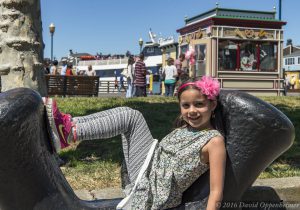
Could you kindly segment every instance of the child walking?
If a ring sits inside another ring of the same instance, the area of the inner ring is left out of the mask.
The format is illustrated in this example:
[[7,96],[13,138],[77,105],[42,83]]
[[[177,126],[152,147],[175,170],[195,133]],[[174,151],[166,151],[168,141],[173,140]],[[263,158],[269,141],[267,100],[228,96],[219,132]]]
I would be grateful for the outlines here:
[[217,98],[220,89],[218,81],[204,76],[201,80],[184,82],[178,89],[178,94],[180,114],[175,123],[177,128],[170,133],[159,142],[153,138],[144,118],[140,112],[127,107],[120,107],[82,117],[72,117],[59,111],[55,101],[49,98],[45,101],[52,130],[55,150],[58,151],[62,148],[66,147],[73,141],[77,141],[109,138],[121,134],[124,154],[130,182],[128,194],[119,204],[117,209],[166,209],[178,206],[181,202],[183,192],[191,186],[201,175],[210,169],[210,192],[207,198],[194,204],[196,209],[218,209],[218,202],[222,201],[226,156],[224,138],[216,128],[212,120],[217,103]]

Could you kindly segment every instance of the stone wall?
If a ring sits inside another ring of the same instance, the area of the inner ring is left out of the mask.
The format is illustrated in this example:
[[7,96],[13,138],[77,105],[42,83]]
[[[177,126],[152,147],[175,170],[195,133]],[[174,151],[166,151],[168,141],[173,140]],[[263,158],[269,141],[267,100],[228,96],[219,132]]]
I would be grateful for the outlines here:
[[41,95],[45,95],[46,93],[44,74],[42,60],[43,62],[43,52],[42,29],[41,17],[40,0],[0,0],[0,72],[2,84],[2,92],[17,87],[27,87],[38,91]]

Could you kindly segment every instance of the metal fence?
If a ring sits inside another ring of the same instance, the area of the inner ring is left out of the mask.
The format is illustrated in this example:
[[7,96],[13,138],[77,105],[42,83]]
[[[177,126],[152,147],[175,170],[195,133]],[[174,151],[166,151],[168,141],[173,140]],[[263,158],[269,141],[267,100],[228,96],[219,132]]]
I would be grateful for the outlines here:
[[[117,84],[113,81],[99,81],[99,93],[117,93],[119,92],[119,88],[121,89],[120,92],[125,91],[124,89],[119,87],[119,85],[119,83],[117,87]],[[124,81],[124,86],[127,90],[127,83],[128,82]]]

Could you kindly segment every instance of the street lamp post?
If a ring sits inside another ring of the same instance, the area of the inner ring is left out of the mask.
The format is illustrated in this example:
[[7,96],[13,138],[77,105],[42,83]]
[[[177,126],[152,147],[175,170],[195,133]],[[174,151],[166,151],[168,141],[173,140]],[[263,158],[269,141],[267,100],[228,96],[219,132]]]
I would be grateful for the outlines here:
[[139,39],[140,53],[142,52],[143,40],[142,38]]
[[52,22],[49,26],[49,30],[51,35],[51,61],[53,61],[53,37],[55,30],[55,26]]
[[282,0],[279,0],[279,20],[281,20],[281,16],[282,4]]

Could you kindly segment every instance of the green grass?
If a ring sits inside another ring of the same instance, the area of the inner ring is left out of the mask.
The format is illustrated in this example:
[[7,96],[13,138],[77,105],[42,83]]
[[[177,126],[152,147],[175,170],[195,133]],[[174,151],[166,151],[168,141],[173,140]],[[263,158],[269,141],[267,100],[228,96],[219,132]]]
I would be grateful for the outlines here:
[[[62,170],[73,189],[86,189],[90,190],[95,189],[120,186],[120,164],[122,160],[122,152],[120,136],[111,139],[101,140],[85,141],[75,145],[68,149],[61,152],[60,157],[66,161],[66,165],[62,166]],[[105,110],[111,108],[121,106],[127,106],[139,110],[144,116],[154,138],[161,139],[172,130],[173,122],[179,113],[179,109],[176,98],[156,97],[126,99],[120,98],[76,98],[57,98],[59,108],[64,112],[70,113],[73,116],[82,116]],[[262,97],[262,99],[270,103],[286,114],[295,126],[296,136],[295,142],[291,148],[271,164],[260,176],[260,178],[295,176],[300,176],[300,97]]]

